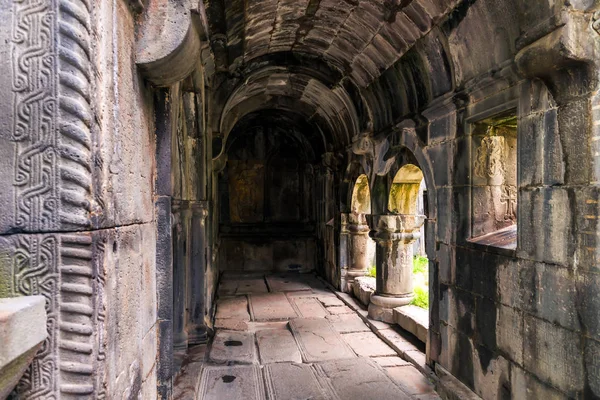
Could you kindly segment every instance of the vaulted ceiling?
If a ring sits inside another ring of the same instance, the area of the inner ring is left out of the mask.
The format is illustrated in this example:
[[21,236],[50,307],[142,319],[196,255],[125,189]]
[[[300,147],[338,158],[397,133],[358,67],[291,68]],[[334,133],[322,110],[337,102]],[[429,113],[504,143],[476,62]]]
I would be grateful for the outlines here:
[[[217,96],[220,114],[215,130],[226,136],[245,115],[256,114],[262,109],[280,109],[300,114],[311,122],[316,122],[335,147],[348,145],[359,131],[380,129],[417,103],[419,96],[429,98],[432,91],[449,90],[448,82],[437,89],[416,80],[422,80],[443,56],[443,44],[431,39],[423,47],[423,56],[409,56],[416,44],[433,30],[436,26],[461,0],[205,0],[210,42],[214,53],[216,70],[225,76]],[[449,70],[448,65],[441,65],[441,70]],[[408,62],[401,61],[407,55]]]

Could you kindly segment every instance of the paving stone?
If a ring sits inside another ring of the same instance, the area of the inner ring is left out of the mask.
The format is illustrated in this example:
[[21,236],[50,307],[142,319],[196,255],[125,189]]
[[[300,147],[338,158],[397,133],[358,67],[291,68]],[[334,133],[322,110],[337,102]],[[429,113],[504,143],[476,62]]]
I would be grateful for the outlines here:
[[362,400],[366,399],[389,400],[399,400],[410,399],[410,397],[399,388],[376,363],[366,358],[358,358],[349,360],[339,360],[322,363],[315,365],[318,375],[323,377],[324,380],[336,394],[339,399],[348,400]]
[[263,383],[261,371],[259,366],[223,366],[219,367],[206,367],[203,369],[198,398],[204,400],[259,400],[266,399]]
[[318,300],[326,307],[339,306],[341,306],[346,305],[341,300],[334,295],[335,296],[322,295],[318,295]]
[[382,367],[391,367],[405,366],[409,366],[413,365],[409,362],[397,356],[388,356],[386,357],[373,357],[372,360],[373,360]]
[[394,381],[401,387],[403,391],[412,395],[422,395],[432,393],[434,392],[434,385],[422,374],[418,370],[412,366],[400,366],[398,367],[390,367],[386,368],[387,372]]
[[254,336],[252,333],[217,330],[217,332],[212,343],[209,355],[210,360],[217,362],[227,362],[252,363],[256,361],[255,353]]
[[341,333],[364,332],[370,332],[370,328],[366,325],[360,317],[355,314],[340,314],[336,315],[329,315],[326,317],[331,323],[336,330]]
[[286,329],[284,330],[274,329],[257,331],[256,334],[261,364],[265,364],[283,362],[291,362],[302,363],[302,358],[299,349],[291,332]]
[[326,319],[313,319],[299,318],[290,321],[290,327],[299,346],[304,362],[315,362],[356,357],[354,353]]
[[389,345],[397,351],[402,354],[409,351],[420,351],[417,346],[394,329],[382,329],[377,332],[387,341]]
[[300,298],[291,298],[290,301],[294,307],[299,316],[307,318],[323,318],[331,314],[329,313],[321,303],[320,301],[315,298],[307,297],[302,297]]
[[248,331],[249,329],[248,323],[238,319],[220,318],[215,320],[215,328],[218,329],[237,331]]
[[267,294],[254,294],[249,296],[250,313],[253,321],[267,321],[284,320],[297,317],[297,315],[284,293],[269,293]]
[[267,365],[264,370],[268,397],[272,400],[324,400],[329,398],[318,381],[313,370],[309,365],[303,364],[281,363]]
[[328,307],[327,309],[329,312],[330,313],[334,315],[341,314],[354,314],[354,311],[348,307],[346,306],[336,306],[334,307]]
[[311,290],[311,286],[307,285],[300,276],[291,275],[287,276],[268,276],[266,279],[269,288],[271,292],[287,292],[302,291]]
[[365,357],[376,357],[393,356],[397,355],[396,351],[391,348],[372,332],[359,332],[357,333],[350,333],[342,335],[344,339],[356,353],[357,355]]
[[261,278],[255,279],[246,279],[237,281],[237,286],[235,294],[237,295],[259,293],[267,293],[268,289],[266,285],[265,280]]
[[237,296],[235,297],[231,297],[219,298],[217,301],[217,309],[215,319],[236,319],[240,321],[250,321],[250,316],[248,312],[248,302],[246,296]]

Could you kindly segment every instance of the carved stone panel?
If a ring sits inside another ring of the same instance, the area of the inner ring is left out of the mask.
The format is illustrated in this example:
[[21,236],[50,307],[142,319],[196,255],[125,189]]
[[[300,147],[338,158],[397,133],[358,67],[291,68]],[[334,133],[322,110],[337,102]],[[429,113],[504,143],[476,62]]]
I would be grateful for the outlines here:
[[2,54],[0,84],[5,94],[0,100],[0,109],[3,119],[0,137],[0,154],[2,161],[0,179],[3,188],[0,200],[4,207],[0,215],[0,232],[38,232],[62,230],[81,230],[93,226],[93,215],[100,214],[101,202],[94,198],[92,191],[92,171],[94,167],[92,153],[92,132],[94,121],[90,95],[92,78],[90,32],[90,3],[82,0],[27,0],[15,1],[3,0],[0,13],[3,23],[0,48]]
[[0,297],[39,295],[46,297],[48,338],[17,387],[20,398],[33,399],[68,398],[106,398],[103,387],[105,305],[104,301],[104,278],[101,260],[104,252],[104,240],[99,232],[70,234],[14,235],[0,239]]

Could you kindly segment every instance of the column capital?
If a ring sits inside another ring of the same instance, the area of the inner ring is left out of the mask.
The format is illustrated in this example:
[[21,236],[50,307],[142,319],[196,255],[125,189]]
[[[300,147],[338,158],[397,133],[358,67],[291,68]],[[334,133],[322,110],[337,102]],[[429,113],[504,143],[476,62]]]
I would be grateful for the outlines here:
[[407,243],[413,242],[420,237],[420,229],[426,220],[426,216],[422,215],[392,214],[386,215],[369,215],[365,217],[371,230],[370,235],[375,241],[403,241]]

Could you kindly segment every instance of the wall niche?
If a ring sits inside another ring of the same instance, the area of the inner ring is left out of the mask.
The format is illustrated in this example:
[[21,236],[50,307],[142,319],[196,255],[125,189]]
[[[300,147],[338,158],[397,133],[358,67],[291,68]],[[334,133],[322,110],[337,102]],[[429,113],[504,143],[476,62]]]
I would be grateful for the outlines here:
[[501,247],[516,248],[517,216],[517,113],[513,110],[475,123],[472,130],[472,223],[472,236],[474,241],[483,236],[496,235],[502,237]]

